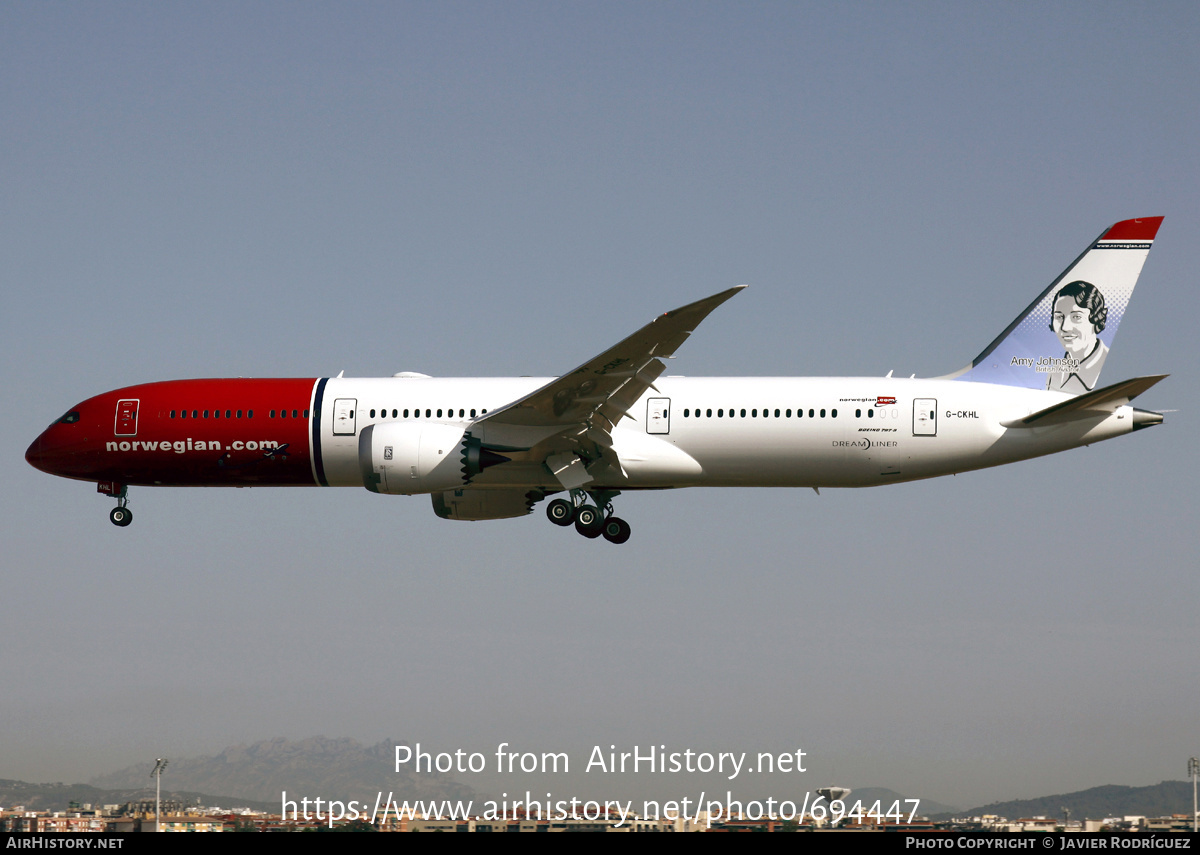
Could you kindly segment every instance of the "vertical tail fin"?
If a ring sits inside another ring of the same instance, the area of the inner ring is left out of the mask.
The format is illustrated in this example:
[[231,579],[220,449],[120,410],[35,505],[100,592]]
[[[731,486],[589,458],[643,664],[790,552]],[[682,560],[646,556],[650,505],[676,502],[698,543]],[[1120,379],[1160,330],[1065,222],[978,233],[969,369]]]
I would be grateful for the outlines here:
[[1095,388],[1104,362],[1163,217],[1122,220],[1105,231],[990,344],[970,365],[950,377],[955,379],[1083,394]]

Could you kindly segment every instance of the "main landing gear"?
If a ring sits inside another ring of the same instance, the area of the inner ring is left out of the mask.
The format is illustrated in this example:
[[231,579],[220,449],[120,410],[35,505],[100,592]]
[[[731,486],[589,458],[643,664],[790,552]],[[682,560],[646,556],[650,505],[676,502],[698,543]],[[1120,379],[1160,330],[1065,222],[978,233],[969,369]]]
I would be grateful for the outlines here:
[[102,482],[98,484],[98,492],[117,499],[117,506],[110,511],[109,517],[111,522],[118,527],[126,527],[132,522],[133,516],[128,507],[128,489],[126,485]]
[[593,539],[602,536],[611,543],[619,544],[627,542],[632,532],[629,524],[622,519],[614,516],[611,501],[618,493],[614,491],[596,491],[591,493],[578,489],[570,491],[570,499],[554,499],[547,505],[546,512],[551,522],[564,527],[573,523],[577,532],[586,538]]

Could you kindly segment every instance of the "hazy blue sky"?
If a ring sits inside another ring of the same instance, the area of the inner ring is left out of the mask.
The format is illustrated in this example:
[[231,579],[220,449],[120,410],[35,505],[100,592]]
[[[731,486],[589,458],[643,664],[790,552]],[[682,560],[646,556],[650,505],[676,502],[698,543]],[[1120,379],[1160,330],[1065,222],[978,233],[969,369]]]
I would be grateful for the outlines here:
[[[188,756],[277,735],[407,739],[438,750],[565,750],[581,768],[593,744],[809,754],[806,775],[734,782],[734,792],[781,797],[817,785],[880,786],[957,805],[1180,777],[1198,745],[1196,368],[1200,10],[1194,3],[1081,3],[641,4],[143,4],[23,3],[0,8],[0,343],[17,415],[2,424],[0,655],[0,778],[71,781],[158,756]],[[863,491],[709,490],[622,496],[619,511],[634,527],[627,546],[586,541],[543,518],[466,524],[437,520],[427,498],[380,497],[363,490],[132,490],[133,527],[117,530],[92,487],[35,472],[21,458],[36,433],[78,400],[127,384],[182,377],[380,375],[408,369],[438,375],[559,375],[668,309],[743,282],[752,287],[717,311],[682,348],[670,372],[694,375],[939,375],[963,366],[1102,230],[1120,218],[1167,216],[1107,364],[1106,379],[1171,372],[1139,405],[1174,410],[1161,428],[1038,461],[935,481]],[[468,785],[586,795],[685,796],[721,780],[465,777]]]

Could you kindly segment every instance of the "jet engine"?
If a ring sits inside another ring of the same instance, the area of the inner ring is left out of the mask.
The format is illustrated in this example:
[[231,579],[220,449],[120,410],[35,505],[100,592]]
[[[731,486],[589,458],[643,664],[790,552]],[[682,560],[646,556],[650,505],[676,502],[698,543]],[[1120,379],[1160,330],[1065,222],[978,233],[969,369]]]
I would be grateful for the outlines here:
[[379,493],[407,495],[439,492],[461,488],[486,468],[509,459],[487,449],[459,425],[423,422],[395,422],[370,425],[360,431],[358,457],[364,488]]
[[529,514],[534,504],[543,498],[543,492],[536,490],[497,490],[459,489],[435,493],[432,497],[434,512],[440,517],[446,519],[478,521],[519,517]]

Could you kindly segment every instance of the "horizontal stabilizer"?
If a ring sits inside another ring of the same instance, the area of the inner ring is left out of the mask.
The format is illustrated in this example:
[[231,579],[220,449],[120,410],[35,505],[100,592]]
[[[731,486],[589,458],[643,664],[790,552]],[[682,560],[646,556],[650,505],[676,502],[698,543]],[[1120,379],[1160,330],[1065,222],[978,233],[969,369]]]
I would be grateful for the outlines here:
[[1044,427],[1108,415],[1125,405],[1170,375],[1152,375],[1131,379],[1080,395],[1022,418],[1002,423],[1005,428],[1023,428]]

